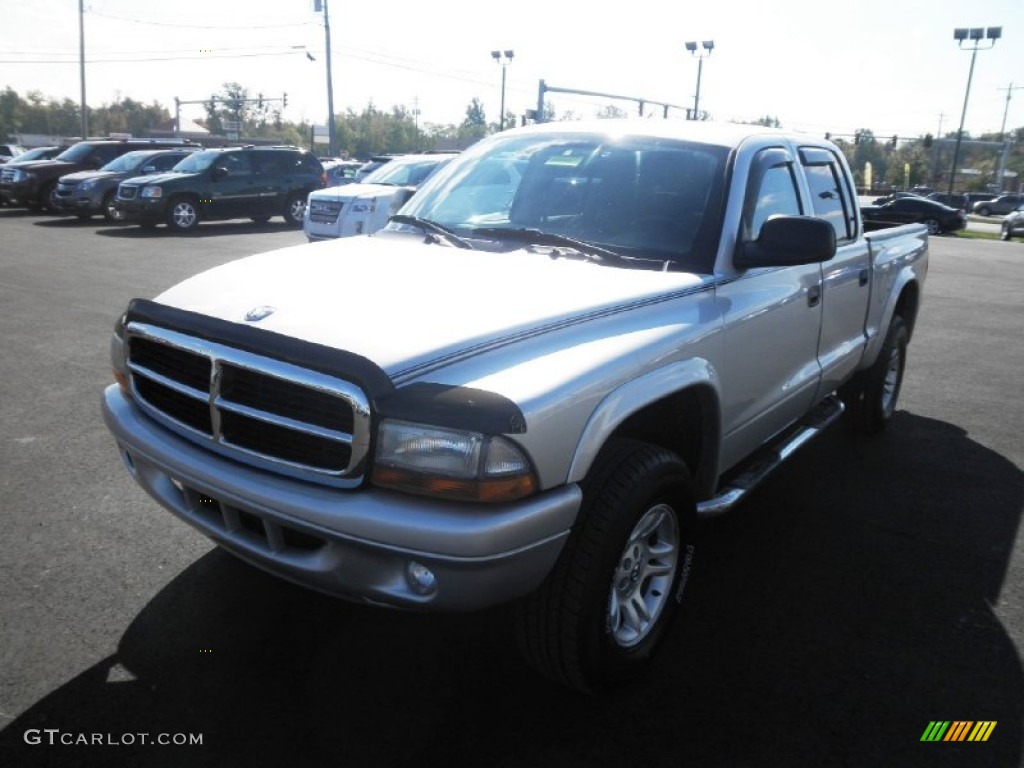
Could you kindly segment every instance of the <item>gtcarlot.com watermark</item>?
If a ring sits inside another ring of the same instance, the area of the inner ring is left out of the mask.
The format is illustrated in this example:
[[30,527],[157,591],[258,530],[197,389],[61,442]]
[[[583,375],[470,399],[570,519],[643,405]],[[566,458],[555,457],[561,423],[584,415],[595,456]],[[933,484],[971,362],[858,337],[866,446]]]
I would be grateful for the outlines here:
[[91,733],[64,731],[52,728],[45,729],[26,729],[23,737],[26,744],[33,745],[98,746],[124,746],[147,745],[174,746],[201,746],[203,742],[203,734],[181,733],[151,733],[147,732],[127,733]]

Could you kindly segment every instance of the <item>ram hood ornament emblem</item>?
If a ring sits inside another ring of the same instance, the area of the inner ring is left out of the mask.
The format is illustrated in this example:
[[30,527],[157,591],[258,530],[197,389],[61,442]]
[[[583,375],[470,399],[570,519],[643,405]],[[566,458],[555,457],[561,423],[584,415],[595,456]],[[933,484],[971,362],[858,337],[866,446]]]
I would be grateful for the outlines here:
[[277,309],[271,306],[263,305],[255,307],[247,312],[245,316],[245,320],[251,322],[257,322],[267,317],[275,312]]

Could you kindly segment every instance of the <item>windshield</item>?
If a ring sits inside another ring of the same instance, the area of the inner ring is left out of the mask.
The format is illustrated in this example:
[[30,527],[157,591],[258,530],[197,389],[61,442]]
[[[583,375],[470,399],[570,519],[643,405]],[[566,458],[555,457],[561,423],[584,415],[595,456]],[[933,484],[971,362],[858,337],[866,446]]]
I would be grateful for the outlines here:
[[172,169],[174,172],[191,173],[201,172],[207,170],[223,153],[216,151],[201,151],[190,155],[175,165]]
[[100,170],[105,171],[132,171],[143,164],[143,162],[153,153],[146,151],[132,151],[120,156],[103,166]]
[[[641,136],[611,136],[571,132],[553,134],[532,132],[492,139],[464,153],[411,199],[402,212],[438,223],[461,236],[501,240],[495,229],[535,230],[549,235],[563,235],[626,255],[668,261],[676,268],[711,272],[720,229],[720,215],[728,148]],[[508,239],[523,241],[522,233]]]
[[362,179],[361,183],[370,184],[381,184],[401,186],[416,186],[420,184],[447,161],[435,158],[426,160],[412,161],[394,160],[375,170]]
[[74,145],[63,152],[55,158],[56,160],[77,163],[81,162],[87,158],[93,150],[93,146],[86,143],[80,143]]
[[39,159],[45,159],[52,150],[52,148],[46,147],[41,147],[28,150],[15,158],[15,162],[26,162]]

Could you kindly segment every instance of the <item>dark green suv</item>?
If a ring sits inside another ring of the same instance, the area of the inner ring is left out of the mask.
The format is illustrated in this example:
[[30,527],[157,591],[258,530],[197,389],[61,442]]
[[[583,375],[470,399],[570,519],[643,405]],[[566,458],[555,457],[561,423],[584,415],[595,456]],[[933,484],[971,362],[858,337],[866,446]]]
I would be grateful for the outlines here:
[[115,204],[127,222],[136,222],[145,227],[153,227],[162,222],[174,231],[185,232],[194,229],[200,221],[248,218],[261,223],[278,214],[294,227],[302,224],[307,194],[325,185],[324,172],[318,159],[312,153],[293,147],[256,147],[249,146],[205,150],[193,154],[176,165],[170,173],[126,179],[119,186]]

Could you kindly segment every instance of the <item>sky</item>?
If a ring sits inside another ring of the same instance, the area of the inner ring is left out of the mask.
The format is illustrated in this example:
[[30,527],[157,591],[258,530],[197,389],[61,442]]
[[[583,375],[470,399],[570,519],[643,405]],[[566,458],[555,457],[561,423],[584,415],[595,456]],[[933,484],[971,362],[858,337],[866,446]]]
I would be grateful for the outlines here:
[[[1008,129],[1024,126],[1024,0],[853,0],[843,3],[803,0],[720,0],[713,2],[638,0],[615,4],[562,0],[473,3],[449,0],[390,0],[358,3],[329,0],[335,111],[361,110],[370,102],[387,111],[395,104],[419,110],[419,123],[460,124],[473,97],[482,101],[488,120],[497,121],[501,94],[501,66],[490,55],[495,48],[515,52],[506,69],[505,108],[518,114],[537,105],[538,83],[693,106],[699,63],[685,48],[686,41],[714,40],[714,51],[701,64],[700,108],[720,120],[752,121],[771,115],[787,129],[841,135],[866,127],[879,136],[915,137],[957,130],[973,54],[959,47],[952,32],[958,27],[1002,27],[1002,38],[990,49],[977,52],[964,129],[972,135],[999,131],[1005,115]],[[166,105],[173,115],[174,99],[201,101],[231,81],[269,97],[289,94],[284,119],[322,123],[327,113],[324,14],[314,11],[313,0],[205,0],[85,0],[86,101],[93,107],[124,97]],[[0,88],[80,100],[78,0],[0,0]],[[609,103],[634,113],[632,103],[556,93],[547,96],[557,112],[591,116]],[[182,117],[203,117],[202,106],[182,105]]]

